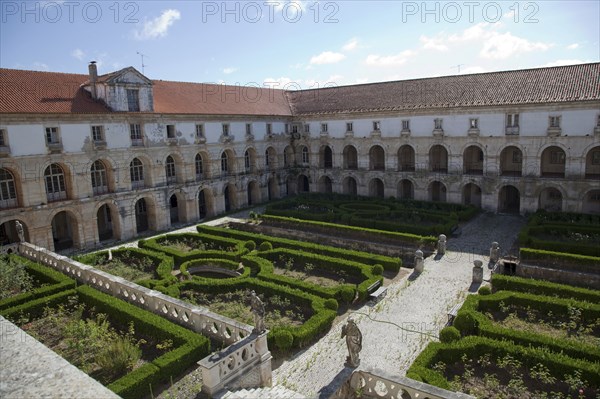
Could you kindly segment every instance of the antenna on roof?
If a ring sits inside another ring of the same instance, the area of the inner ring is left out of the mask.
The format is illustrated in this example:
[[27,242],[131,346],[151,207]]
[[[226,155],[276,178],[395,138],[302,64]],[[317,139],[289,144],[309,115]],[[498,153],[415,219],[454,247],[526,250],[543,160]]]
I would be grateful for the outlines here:
[[457,64],[459,65],[452,66],[451,69],[453,68],[457,68],[457,73],[460,74],[460,70],[461,66],[463,66],[466,64]]
[[141,56],[141,58],[142,64],[141,62],[142,70],[142,74],[145,74],[144,71],[146,65],[144,64],[144,60],[145,54],[142,53],[138,51],[137,54]]

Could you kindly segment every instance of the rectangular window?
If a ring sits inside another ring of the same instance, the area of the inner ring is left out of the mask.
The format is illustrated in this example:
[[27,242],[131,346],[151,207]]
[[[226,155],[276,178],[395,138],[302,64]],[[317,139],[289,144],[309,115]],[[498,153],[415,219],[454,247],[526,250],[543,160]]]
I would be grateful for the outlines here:
[[434,119],[434,129],[437,130],[441,130],[443,129],[442,125],[443,119],[439,118],[435,118],[437,119]]
[[223,136],[229,136],[229,124],[222,124],[222,132]]
[[469,128],[472,129],[478,129],[478,119],[476,118],[470,118],[469,121]]
[[328,132],[328,124],[326,123],[322,123],[321,126],[321,132],[325,133]]
[[140,124],[130,124],[130,135],[131,141],[133,146],[143,146],[143,138],[141,126]]
[[553,164],[564,164],[565,162],[565,153],[562,151],[551,151],[550,156],[550,163]]
[[58,129],[57,127],[49,127],[45,129],[46,133],[46,142],[49,144],[56,144],[60,142],[59,138]]
[[272,125],[271,123],[267,123],[266,126],[267,135],[271,135],[272,133]]
[[560,116],[550,116],[549,119],[549,126],[552,128],[560,128]]
[[380,131],[380,122],[378,121],[374,121],[373,124],[373,130],[376,131]]
[[310,124],[305,124],[304,127],[304,133],[310,133]]
[[346,131],[349,132],[353,132],[353,122],[347,122],[346,125]]
[[131,112],[138,112],[140,111],[139,100],[139,91],[134,89],[127,89],[126,92],[127,92],[127,96],[128,110]]
[[294,134],[298,133],[298,126],[296,125],[292,125],[292,133]]
[[7,145],[6,134],[6,130],[2,129],[0,129],[0,147],[8,146]]
[[408,120],[402,120],[402,130],[407,131],[411,130],[410,129],[410,121]]
[[506,125],[506,127],[518,127],[519,125],[519,114],[517,113],[513,113],[515,114],[507,114]]
[[288,134],[289,132],[289,124],[286,123],[285,126],[285,134]]
[[202,124],[196,124],[195,128],[196,134],[196,138],[204,138],[204,125]]
[[92,133],[92,138],[94,142],[102,142],[105,140],[104,137],[104,130],[102,125],[96,125],[98,126],[93,126],[91,127]]
[[252,124],[248,123],[246,125],[246,135],[252,135]]
[[175,131],[175,125],[168,125],[166,126],[167,132],[167,138],[172,139],[176,138]]

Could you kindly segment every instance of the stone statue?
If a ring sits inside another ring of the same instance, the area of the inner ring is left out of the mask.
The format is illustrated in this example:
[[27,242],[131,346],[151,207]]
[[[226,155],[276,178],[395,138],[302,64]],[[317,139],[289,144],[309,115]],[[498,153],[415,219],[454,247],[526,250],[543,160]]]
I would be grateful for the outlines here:
[[251,295],[250,302],[251,308],[253,315],[255,328],[254,326],[253,332],[259,334],[263,333],[266,329],[264,322],[265,312],[265,308],[264,304],[260,298],[256,295],[255,291],[251,291]]
[[362,348],[362,334],[353,319],[349,318],[346,325],[342,326],[342,338],[346,337],[346,342],[349,354],[346,359],[346,365],[353,367],[358,367],[360,363],[359,354]]
[[24,230],[23,226],[21,222],[17,220],[15,223],[16,230],[19,240],[19,242],[24,242],[25,240],[24,234]]

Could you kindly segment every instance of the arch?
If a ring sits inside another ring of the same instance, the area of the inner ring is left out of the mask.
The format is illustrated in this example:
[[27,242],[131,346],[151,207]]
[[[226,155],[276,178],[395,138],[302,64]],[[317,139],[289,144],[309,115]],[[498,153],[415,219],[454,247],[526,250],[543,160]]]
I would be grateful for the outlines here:
[[358,169],[358,153],[356,148],[352,145],[346,145],[343,150],[343,169],[349,169],[354,170]]
[[600,214],[600,189],[594,189],[596,190],[591,190],[586,193],[583,198],[582,209],[582,213],[587,213]]
[[342,189],[344,194],[356,196],[357,194],[357,182],[355,178],[351,176],[346,176],[348,177],[345,177],[342,184],[343,188]]
[[146,231],[155,231],[157,228],[157,224],[156,205],[154,200],[150,197],[141,197],[134,202],[134,212],[136,224],[137,235]]
[[68,198],[67,191],[67,177],[62,166],[54,162],[45,169],[44,176],[47,198],[48,202],[52,202],[56,201],[65,200]]
[[237,198],[235,185],[231,183],[230,183],[225,186],[223,193],[224,195],[224,207],[226,212],[236,209],[237,205]]
[[0,168],[0,209],[6,209],[18,207],[19,205],[17,186],[17,181],[11,171],[5,168]]
[[436,202],[446,202],[446,197],[447,191],[446,187],[442,182],[438,181],[432,181],[428,187],[428,197],[429,201]]
[[463,188],[463,205],[472,205],[476,207],[481,208],[482,196],[482,191],[480,187],[474,183],[467,183]]
[[144,165],[140,159],[136,157],[131,161],[129,166],[132,189],[141,188],[145,187],[145,176]]
[[385,170],[385,152],[383,148],[379,145],[373,145],[369,151],[369,169],[372,170],[381,170],[381,171]]
[[323,169],[329,169],[333,168],[333,152],[330,146],[328,145],[322,145],[319,151],[319,167]]
[[277,164],[277,154],[275,148],[271,146],[270,146],[266,149],[265,154],[265,163],[267,170],[276,170],[278,165]]
[[79,248],[81,244],[79,234],[79,221],[76,215],[69,210],[64,210],[56,213],[52,218],[51,227],[54,246],[54,251],[59,251],[74,248]]
[[288,167],[293,166],[294,162],[294,153],[293,148],[289,145],[288,144],[285,148],[283,153],[284,167]]
[[369,183],[369,196],[374,197],[380,198],[384,198],[385,194],[385,188],[384,184],[382,180],[378,178],[373,178]]
[[505,176],[518,177],[522,176],[523,153],[521,149],[515,146],[508,146],[503,148],[500,154],[500,176]]
[[268,200],[270,201],[279,198],[279,186],[276,178],[272,177],[270,177],[267,184],[268,186]]
[[310,191],[310,185],[309,180],[307,176],[303,174],[300,174],[297,179],[297,193],[311,192]]
[[260,187],[257,181],[254,180],[250,182],[249,183],[247,187],[247,197],[248,205],[255,205],[261,203]]
[[100,242],[121,237],[121,230],[118,209],[113,203],[103,203],[97,207],[96,216],[96,220],[98,236]]
[[438,144],[432,146],[429,151],[429,168],[431,172],[444,173],[448,173],[448,150],[443,146]]
[[251,147],[244,152],[244,169],[246,173],[256,173],[256,166],[257,154],[255,149]]
[[215,214],[214,199],[212,192],[209,188],[202,188],[198,193],[198,211],[199,219],[203,219],[207,217],[213,216]]
[[540,158],[541,166],[541,177],[550,178],[565,178],[566,155],[565,151],[561,148],[557,146],[549,146],[543,150]]
[[331,193],[333,192],[332,185],[332,181],[328,176],[324,175],[323,177],[322,175],[318,182],[318,192],[323,193]]
[[298,191],[298,178],[297,178],[292,175],[288,175],[286,181],[285,187],[286,191],[286,196],[295,195]]
[[398,150],[398,171],[402,171],[406,172],[415,171],[415,152],[414,148],[410,145],[402,145]]
[[511,185],[505,185],[499,190],[498,199],[498,212],[505,213],[520,213],[520,194],[519,190],[515,187]]
[[483,175],[484,155],[483,149],[476,145],[470,145],[464,150],[463,155],[463,173],[470,175]]
[[600,146],[595,146],[588,151],[586,155],[585,172],[585,178],[587,179],[600,180]]
[[187,219],[186,216],[186,203],[184,194],[181,192],[175,192],[170,196],[168,201],[169,209],[170,223],[171,225],[183,222]]
[[562,207],[563,197],[562,193],[557,189],[553,187],[547,187],[542,190],[539,195],[538,200],[538,209],[542,209],[548,211],[554,212],[558,212],[562,211]]
[[173,184],[177,182],[177,170],[174,158],[170,155],[168,155],[165,161],[165,165],[166,183],[169,184]]
[[23,227],[24,239],[26,242],[30,242],[29,230],[27,224],[23,220],[17,219],[10,219],[12,220],[7,220],[0,225],[0,245],[6,245],[20,242],[16,227],[16,222],[19,221]]
[[398,182],[397,193],[397,198],[402,199],[410,200],[414,199],[414,185],[412,181],[408,179],[403,179]]

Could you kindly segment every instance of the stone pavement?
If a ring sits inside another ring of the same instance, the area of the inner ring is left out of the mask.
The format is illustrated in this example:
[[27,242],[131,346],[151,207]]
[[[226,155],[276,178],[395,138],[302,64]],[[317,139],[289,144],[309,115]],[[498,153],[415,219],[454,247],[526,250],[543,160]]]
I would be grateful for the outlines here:
[[[458,303],[462,303],[470,289],[477,290],[471,286],[473,261],[478,258],[487,266],[489,259],[489,249],[492,241],[499,241],[503,255],[512,245],[525,221],[520,216],[482,214],[464,226],[459,237],[449,238],[446,254],[442,256],[431,256],[425,260],[425,270],[420,276],[410,275],[389,286],[387,296],[374,306],[365,305],[350,315],[357,323],[363,334],[363,345],[360,368],[366,370],[380,369],[391,375],[405,375],[407,369],[428,342],[436,340],[439,332],[447,323],[447,311]],[[274,385],[282,385],[311,398],[327,397],[336,390],[351,373],[351,369],[343,367],[347,353],[345,340],[341,338],[341,328],[346,322],[347,314],[317,343],[284,363],[272,373]],[[484,279],[490,279],[490,269],[484,266]]]

